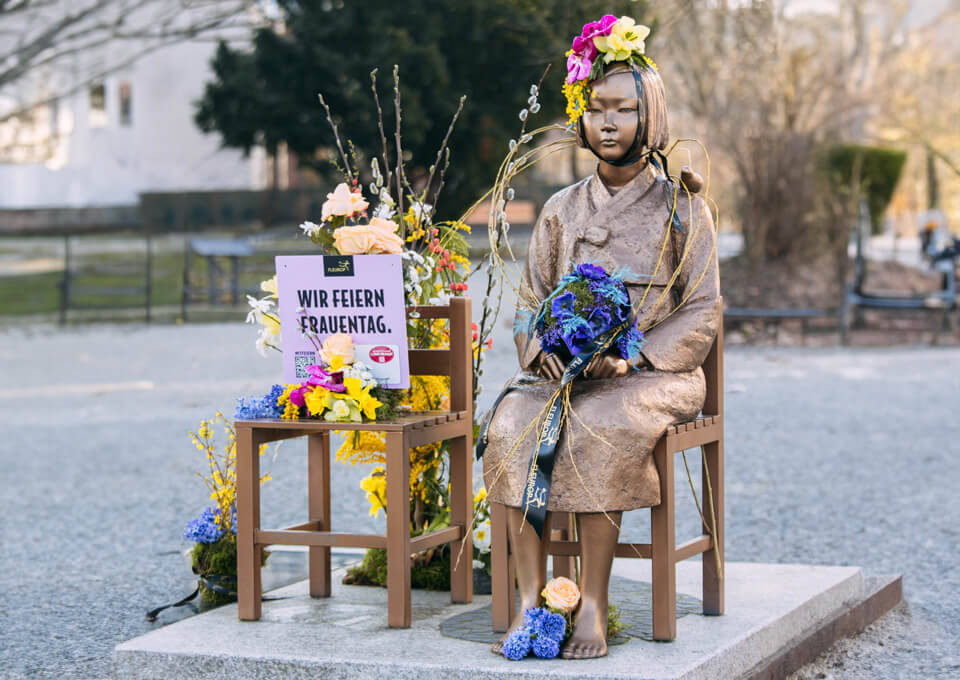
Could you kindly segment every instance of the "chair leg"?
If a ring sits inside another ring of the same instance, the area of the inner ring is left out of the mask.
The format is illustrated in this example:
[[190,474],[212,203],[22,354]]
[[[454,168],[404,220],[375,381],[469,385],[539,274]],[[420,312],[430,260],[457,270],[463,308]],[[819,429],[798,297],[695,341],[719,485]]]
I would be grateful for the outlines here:
[[[551,540],[573,541],[574,532],[574,513],[568,513],[552,512],[551,517],[551,528],[553,533]],[[564,577],[575,580],[576,572],[575,556],[552,555],[552,564],[553,577]]]
[[[703,471],[701,493],[706,519],[711,519],[707,513],[710,509],[707,488],[708,478],[713,500],[713,510],[716,521],[715,546],[702,554],[703,592],[703,614],[708,615],[722,615],[724,611],[724,587],[723,574],[717,569],[717,552],[722,562],[724,554],[724,475],[723,442],[721,433],[719,441],[705,445],[704,450],[706,465]],[[704,533],[708,533],[705,528]]]
[[237,532],[238,616],[240,620],[258,620],[261,615],[261,598],[262,594],[261,577],[261,556],[262,548],[255,544],[255,532],[260,526],[259,460],[258,443],[254,437],[253,428],[245,427],[237,431]]
[[450,440],[450,524],[464,527],[464,535],[460,540],[452,541],[449,545],[451,552],[451,603],[470,603],[473,598],[473,548],[472,535],[469,529],[472,521],[473,498],[472,483],[472,452],[470,444],[470,437],[466,435]]
[[490,503],[491,529],[491,580],[492,602],[492,627],[495,632],[506,632],[515,608],[515,592],[514,575],[509,550],[507,519],[507,510],[504,505],[497,503]]
[[409,507],[410,503],[409,452],[403,432],[386,432],[386,478],[388,511],[387,516],[387,578],[388,600],[388,626],[396,628],[409,628],[412,620],[410,571],[411,567]]
[[[330,467],[329,446],[329,432],[321,432],[308,435],[308,503],[309,521],[318,522],[320,531],[331,531]],[[327,546],[310,546],[308,559],[309,581],[309,592],[311,597],[329,597],[331,593],[331,548]]]
[[656,445],[654,453],[660,479],[661,503],[651,508],[651,522],[653,638],[660,641],[673,641],[676,636],[676,596],[674,490],[673,457],[667,449],[665,436]]

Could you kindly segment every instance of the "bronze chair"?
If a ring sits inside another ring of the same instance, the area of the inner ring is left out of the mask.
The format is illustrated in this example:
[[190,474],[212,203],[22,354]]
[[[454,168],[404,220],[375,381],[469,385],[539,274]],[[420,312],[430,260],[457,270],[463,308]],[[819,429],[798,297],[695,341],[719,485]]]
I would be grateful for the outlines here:
[[[406,308],[408,316],[415,311],[422,319],[448,318],[450,323],[450,349],[409,349],[410,375],[448,375],[450,379],[450,410],[413,413],[391,421],[360,423],[333,423],[317,420],[293,420],[268,419],[237,421],[237,498],[238,614],[241,620],[259,620],[261,613],[261,550],[275,544],[309,546],[309,590],[311,597],[328,597],[331,593],[330,547],[385,548],[387,555],[388,625],[405,629],[411,625],[411,554],[448,543],[454,557],[451,563],[451,602],[470,603],[473,595],[472,536],[469,530],[472,513],[472,352],[471,307],[469,298],[451,298],[449,306],[423,306]],[[384,431],[386,435],[386,478],[388,505],[396,511],[388,513],[386,535],[337,533],[332,531],[330,484],[330,436],[332,431]],[[308,436],[308,464],[307,477],[309,522],[279,530],[260,528],[259,451],[260,444],[302,436]],[[450,526],[411,539],[409,514],[410,490],[410,448],[450,439]]]
[[[670,427],[657,444],[654,453],[660,479],[661,503],[651,508],[651,544],[619,543],[615,557],[652,559],[653,638],[662,641],[672,641],[676,636],[676,563],[702,553],[703,593],[703,614],[720,616],[724,610],[724,589],[722,575],[717,568],[716,550],[723,558],[723,332],[721,319],[717,336],[703,365],[707,389],[702,414],[693,421]],[[716,519],[716,541],[710,536],[708,527],[704,527],[702,535],[677,546],[675,533],[674,454],[691,448],[703,446],[707,465],[703,470],[700,496],[704,517],[710,520],[710,506],[707,488],[711,488]],[[516,606],[515,569],[509,546],[505,506],[491,503],[492,613],[494,631],[505,632]],[[573,539],[573,514],[553,512],[551,537],[547,552],[553,556],[553,572],[555,576],[574,577],[574,557],[580,553],[580,544]]]

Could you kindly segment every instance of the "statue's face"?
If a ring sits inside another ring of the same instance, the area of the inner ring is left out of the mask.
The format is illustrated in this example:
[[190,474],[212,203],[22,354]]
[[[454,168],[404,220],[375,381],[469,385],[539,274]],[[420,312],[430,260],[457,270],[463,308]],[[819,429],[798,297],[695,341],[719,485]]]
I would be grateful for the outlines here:
[[632,73],[628,71],[619,71],[593,83],[591,88],[592,92],[582,119],[586,138],[589,145],[602,160],[613,161],[620,159],[628,152],[633,143],[639,125],[637,88]]

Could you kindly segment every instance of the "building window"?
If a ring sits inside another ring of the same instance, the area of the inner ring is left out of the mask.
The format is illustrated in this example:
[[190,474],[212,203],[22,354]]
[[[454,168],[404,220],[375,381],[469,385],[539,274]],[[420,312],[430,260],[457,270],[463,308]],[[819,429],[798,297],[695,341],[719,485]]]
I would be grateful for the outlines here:
[[59,100],[54,100],[49,105],[48,111],[49,121],[49,137],[54,140],[59,137]]
[[128,81],[121,81],[118,89],[119,105],[119,123],[123,126],[132,126],[132,84]]
[[89,89],[90,106],[89,121],[90,127],[103,127],[107,125],[108,120],[106,108],[106,91],[105,84],[101,82],[92,84]]

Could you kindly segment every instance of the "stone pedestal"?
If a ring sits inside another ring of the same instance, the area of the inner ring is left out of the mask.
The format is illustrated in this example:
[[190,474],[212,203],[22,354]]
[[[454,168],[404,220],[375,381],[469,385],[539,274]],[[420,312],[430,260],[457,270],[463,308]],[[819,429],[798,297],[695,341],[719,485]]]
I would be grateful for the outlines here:
[[[677,640],[667,644],[644,640],[641,614],[632,617],[626,638],[611,646],[607,658],[581,661],[527,659],[513,663],[491,653],[488,643],[460,639],[465,619],[481,620],[468,612],[489,607],[489,596],[478,596],[471,605],[450,605],[448,593],[413,592],[413,627],[405,630],[387,628],[385,589],[336,585],[331,599],[310,599],[305,581],[270,593],[276,600],[264,602],[262,620],[255,622],[238,621],[236,604],[188,618],[115,647],[115,676],[121,680],[168,677],[189,678],[387,678],[419,680],[466,680],[538,678],[544,677],[685,679],[702,678],[781,677],[815,657],[837,639],[857,632],[901,601],[900,577],[865,579],[858,567],[729,563],[726,570],[727,614],[716,618],[690,612],[677,620]],[[649,578],[649,563],[639,560],[616,560],[611,600],[625,609],[641,607],[642,593]],[[700,564],[693,561],[679,563],[677,586],[682,609],[692,610],[699,590]]]

